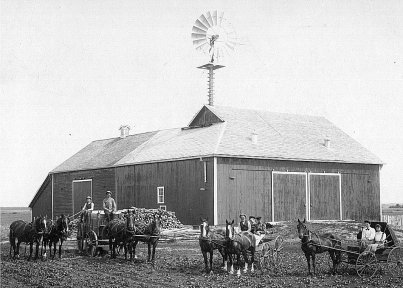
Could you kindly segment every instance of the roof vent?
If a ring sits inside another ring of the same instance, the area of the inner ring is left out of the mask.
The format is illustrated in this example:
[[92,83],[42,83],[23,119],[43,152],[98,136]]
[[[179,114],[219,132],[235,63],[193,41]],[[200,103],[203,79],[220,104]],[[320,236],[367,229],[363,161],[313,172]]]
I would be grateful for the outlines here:
[[251,138],[253,144],[257,144],[258,140],[258,135],[256,131],[253,131]]
[[328,148],[330,148],[330,137],[326,136],[324,140],[324,146]]
[[129,125],[121,125],[119,129],[121,133],[120,134],[120,138],[124,138],[128,136],[129,136],[129,132],[131,128],[130,127]]

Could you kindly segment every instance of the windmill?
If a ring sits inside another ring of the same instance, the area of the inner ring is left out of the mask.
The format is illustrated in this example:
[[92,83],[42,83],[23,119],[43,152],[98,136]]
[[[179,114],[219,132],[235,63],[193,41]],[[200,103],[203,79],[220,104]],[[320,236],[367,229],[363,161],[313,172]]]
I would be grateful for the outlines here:
[[214,70],[215,70],[225,67],[225,66],[218,64],[223,57],[231,53],[239,43],[238,40],[237,35],[232,25],[224,17],[224,12],[212,11],[214,12],[207,12],[199,17],[195,22],[192,28],[191,36],[195,49],[209,56],[209,62],[196,68],[208,70],[208,93],[209,105],[214,106]]

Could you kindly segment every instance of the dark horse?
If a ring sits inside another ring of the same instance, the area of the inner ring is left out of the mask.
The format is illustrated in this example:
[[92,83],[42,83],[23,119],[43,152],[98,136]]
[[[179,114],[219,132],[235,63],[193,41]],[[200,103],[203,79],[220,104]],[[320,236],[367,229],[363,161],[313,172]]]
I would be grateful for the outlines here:
[[134,215],[132,211],[128,211],[124,216],[124,220],[122,219],[116,219],[112,220],[108,223],[107,227],[109,242],[109,248],[111,252],[111,258],[116,258],[116,247],[122,244],[125,250],[125,257],[127,260],[127,244],[131,237],[135,234],[136,230],[134,223]]
[[298,235],[301,240],[301,248],[303,251],[307,260],[308,268],[308,275],[312,275],[310,267],[310,259],[312,256],[313,273],[316,274],[315,267],[315,255],[321,253],[328,251],[332,260],[333,265],[332,274],[336,272],[337,265],[340,263],[341,259],[341,239],[337,236],[330,233],[326,233],[319,235],[316,233],[311,231],[305,226],[306,220],[302,222],[298,219],[298,226],[297,224]]
[[[200,218],[201,222],[200,229],[199,243],[204,260],[206,273],[212,272],[213,250],[218,250],[223,258],[223,263],[224,265],[225,250],[224,252],[225,242],[225,236],[217,233],[211,232],[208,223],[208,219],[204,219]],[[211,254],[210,255],[210,269],[208,264],[207,253]]]
[[[239,233],[235,234],[233,225],[235,221],[230,222],[226,220],[226,235],[225,256],[224,269],[226,270],[227,259],[229,254],[229,260],[231,267],[230,274],[233,274],[233,266],[232,259],[231,255],[237,255],[237,275],[239,276],[241,275],[240,268],[240,255],[242,254],[245,261],[245,266],[243,272],[246,273],[248,268],[248,262],[251,266],[251,272],[254,272],[254,263],[255,245],[256,241],[255,236],[251,232],[243,231]],[[251,254],[251,260],[249,263],[247,254],[248,250]]]
[[60,240],[59,249],[59,258],[61,258],[61,251],[63,243],[67,238],[69,231],[69,219],[63,214],[58,218],[54,224],[52,222],[52,224],[48,230],[48,233],[45,233],[43,239],[43,244],[45,248],[45,252],[44,254],[46,257],[46,245],[49,244],[49,257],[52,257],[52,243],[53,245],[54,250],[53,254],[53,258],[55,257],[56,253],[56,245]]
[[[135,258],[135,250],[138,243],[140,241],[148,244],[148,255],[147,262],[152,262],[154,265],[155,255],[155,250],[159,240],[160,234],[160,228],[161,222],[160,218],[154,215],[153,219],[150,224],[142,223],[136,223],[137,230],[130,244],[130,259],[133,259],[133,255]],[[152,251],[150,250],[152,245]]]
[[[39,247],[39,243],[41,239],[43,234],[47,228],[47,221],[46,217],[41,216],[33,219],[35,220],[31,223],[28,223],[22,220],[18,220],[13,222],[10,226],[10,232],[9,236],[10,246],[10,257],[11,255],[11,249],[13,249],[13,256],[17,258],[19,257],[19,249],[21,242],[28,243],[30,244],[30,254],[28,260],[30,260],[32,256],[33,250],[33,244],[36,243],[36,252],[34,260],[38,258]],[[17,238],[17,244],[15,243]]]

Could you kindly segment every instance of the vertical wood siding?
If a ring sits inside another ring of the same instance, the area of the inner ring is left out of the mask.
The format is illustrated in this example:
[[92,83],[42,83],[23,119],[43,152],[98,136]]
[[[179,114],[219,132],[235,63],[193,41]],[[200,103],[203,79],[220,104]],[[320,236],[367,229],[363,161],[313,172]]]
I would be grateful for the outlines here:
[[[105,197],[106,190],[111,190],[113,199],[117,199],[117,195],[115,189],[115,175],[114,168],[110,168],[106,169],[78,171],[54,174],[54,217],[61,215],[59,214],[73,215],[72,183],[73,180],[92,179],[92,199],[94,203],[94,210],[102,210],[102,202]],[[118,209],[120,209],[120,204],[117,200]]]
[[[244,211],[250,214],[263,216],[265,221],[271,221],[271,175],[272,171],[284,171],[320,173],[341,173],[342,219],[352,219],[360,221],[364,219],[380,220],[380,196],[379,173],[379,165],[331,163],[286,161],[230,158],[218,158],[217,162],[218,188],[218,222],[222,223],[227,217],[238,218],[238,211]],[[323,199],[315,198],[315,200],[324,203],[328,200],[333,202],[330,215],[324,217],[325,210],[318,211],[319,218],[333,218],[338,208],[336,196],[333,192],[336,186],[336,180],[329,179],[324,182],[320,178],[314,178],[314,183],[309,188],[314,190],[314,197],[318,196],[319,190]],[[259,186],[253,183],[254,178],[250,175],[257,172],[262,173],[263,180]],[[253,194],[253,189],[259,189],[266,191],[262,199]],[[240,202],[245,193],[249,193],[251,200]],[[280,189],[288,189],[286,185],[298,185],[289,181],[283,181],[285,186]],[[264,208],[258,208],[259,201],[264,202]],[[316,217],[315,210],[312,216]],[[237,182],[236,179],[244,179]],[[254,186],[252,190],[250,185]]]
[[40,189],[38,192],[40,193],[33,206],[32,207],[32,217],[42,216],[46,216],[45,215],[49,218],[51,218],[52,213],[51,208],[52,210],[51,187],[51,178],[49,175],[45,180]]
[[[185,224],[198,224],[200,217],[208,217],[212,222],[214,217],[213,208],[213,158],[203,158],[203,162],[197,159],[178,161],[135,165],[116,168],[116,184],[119,201],[129,206],[149,208],[159,208],[160,205],[165,205],[168,211],[173,211],[181,222]],[[165,195],[165,203],[161,204],[157,203],[157,187],[163,186]],[[207,183],[204,182],[204,161],[207,166]]]
[[309,175],[310,195],[310,220],[340,220],[340,197],[339,180],[339,176],[335,175],[321,175],[316,174],[312,175]]
[[274,173],[273,178],[273,197],[274,217],[274,221],[282,221],[289,220],[302,219],[306,218],[306,176],[302,174],[278,174]]

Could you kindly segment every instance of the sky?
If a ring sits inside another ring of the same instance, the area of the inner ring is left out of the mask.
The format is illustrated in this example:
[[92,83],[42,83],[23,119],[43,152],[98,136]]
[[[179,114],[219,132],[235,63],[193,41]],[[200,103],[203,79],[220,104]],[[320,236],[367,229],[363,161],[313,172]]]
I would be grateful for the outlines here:
[[194,22],[203,13],[216,10],[224,12],[224,18],[231,23],[240,41],[234,52],[220,60],[226,67],[217,71],[215,82],[215,104],[219,105],[279,112],[324,116],[376,155],[385,163],[381,171],[381,203],[403,203],[403,179],[402,175],[403,151],[403,1],[368,1],[269,1],[265,0],[243,1],[152,1],[74,1],[68,0],[38,1],[0,0],[0,144],[1,206],[27,206],[50,171],[94,140],[118,137],[121,124],[131,125],[131,134],[186,126],[198,110],[207,102],[207,73],[195,68],[208,62],[209,56],[195,50],[190,37]]

